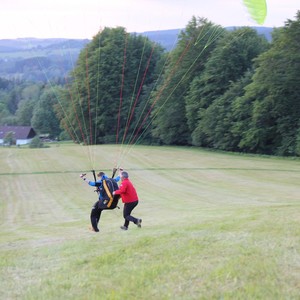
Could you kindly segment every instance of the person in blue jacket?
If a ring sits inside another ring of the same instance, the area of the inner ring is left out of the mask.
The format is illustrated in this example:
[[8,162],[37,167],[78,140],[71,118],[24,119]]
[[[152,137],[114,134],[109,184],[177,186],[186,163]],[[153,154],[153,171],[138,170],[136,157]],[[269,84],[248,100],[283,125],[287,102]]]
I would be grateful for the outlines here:
[[[99,172],[96,177],[100,178],[96,181],[92,181],[87,179],[85,174],[81,174],[80,177],[91,186],[97,187],[97,191],[99,198],[94,204],[91,210],[90,218],[92,227],[91,228],[92,231],[99,232],[98,223],[99,223],[102,211],[108,209],[114,209],[117,205],[119,197],[113,195],[112,192],[118,188],[117,182],[120,180],[120,175],[115,178],[110,178],[103,172]],[[111,197],[113,197],[113,201],[112,203],[108,200],[109,198],[107,194],[108,192],[109,194],[111,189]],[[103,182],[105,182],[105,186],[103,186]],[[111,204],[108,206],[109,202]],[[124,169],[120,169],[120,171],[122,170]]]

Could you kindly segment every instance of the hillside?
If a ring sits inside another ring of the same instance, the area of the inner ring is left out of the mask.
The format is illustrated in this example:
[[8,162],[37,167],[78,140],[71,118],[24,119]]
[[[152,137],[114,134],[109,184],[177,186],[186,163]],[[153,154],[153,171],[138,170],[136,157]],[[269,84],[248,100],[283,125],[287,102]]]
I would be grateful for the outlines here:
[[90,40],[56,39],[50,39],[22,38],[24,39],[6,40],[0,40],[0,77],[9,78],[17,78],[32,81],[45,81],[45,78],[62,78],[73,68],[76,61],[81,50]]
[[[131,224],[128,231],[121,231],[123,203],[119,203],[121,209],[102,212],[100,223],[100,233],[88,231],[90,210],[97,197],[95,190],[80,179],[79,174],[85,172],[92,178],[87,152],[80,145],[68,144],[53,144],[50,148],[36,149],[10,147],[0,149],[0,179],[3,183],[0,193],[0,205],[1,209],[0,236],[1,277],[0,288],[1,299],[70,299],[74,300],[91,299],[134,299],[148,300],[167,299],[299,299],[299,247],[300,225],[299,195],[300,166],[298,161],[285,159],[211,152],[195,148],[173,147],[153,147],[135,146],[126,157],[123,165],[128,171],[140,198],[140,202],[133,212],[134,216],[140,217],[144,220],[141,229]],[[110,174],[112,164],[120,148],[108,145],[101,145],[91,149],[98,167]]]
[[[17,39],[4,39],[0,40],[0,77],[9,79],[13,78],[24,79],[30,81],[46,81],[46,78],[50,79],[54,79],[62,78],[70,72],[73,68],[80,52],[83,48],[91,40],[85,39],[49,38],[50,39],[28,38],[21,38]],[[171,30],[149,31],[135,34],[146,36],[151,40],[160,44],[167,51],[172,50],[176,45],[178,35],[181,29],[169,29]],[[271,36],[272,28],[264,27],[255,27],[258,33],[264,35],[270,42]],[[227,30],[232,30],[236,27],[228,27]]]
[[164,48],[168,51],[172,50],[176,45],[178,35],[182,29],[169,29],[171,30],[153,31],[149,31],[141,33],[140,34],[147,37],[151,40],[155,42],[160,44]]

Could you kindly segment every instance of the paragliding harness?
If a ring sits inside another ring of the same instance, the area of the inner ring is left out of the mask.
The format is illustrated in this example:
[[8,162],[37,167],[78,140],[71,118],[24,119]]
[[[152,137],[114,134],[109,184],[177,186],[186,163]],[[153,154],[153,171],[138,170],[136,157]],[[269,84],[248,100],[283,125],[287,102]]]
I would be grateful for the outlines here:
[[[95,172],[93,169],[93,173],[95,181],[95,185],[98,189],[96,190],[99,195],[99,201],[98,208],[101,209],[113,209],[117,207],[119,199],[120,199],[120,195],[113,195],[114,191],[118,190],[118,185],[114,178],[108,178],[102,179],[102,182],[97,183],[96,180]],[[114,173],[113,176],[111,177],[114,177]]]

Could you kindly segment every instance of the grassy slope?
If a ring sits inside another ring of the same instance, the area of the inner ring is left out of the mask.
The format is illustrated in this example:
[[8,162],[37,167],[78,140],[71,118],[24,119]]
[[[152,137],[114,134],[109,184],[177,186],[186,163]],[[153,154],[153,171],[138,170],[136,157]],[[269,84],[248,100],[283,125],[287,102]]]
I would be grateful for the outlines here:
[[90,208],[97,198],[92,188],[80,181],[79,174],[92,168],[110,170],[119,150],[112,146],[98,146],[89,151],[87,147],[62,145],[44,149],[0,148],[0,206],[1,210],[0,259],[0,299],[206,299],[298,299],[300,276],[299,251],[300,221],[299,200],[300,164],[298,160],[293,160],[214,153],[192,148],[148,147],[136,146],[126,157],[124,164],[137,188],[141,201],[133,214],[144,219],[141,231],[132,224],[129,231],[123,232],[118,228],[123,222],[121,209],[104,212],[100,222],[100,234],[88,231]]

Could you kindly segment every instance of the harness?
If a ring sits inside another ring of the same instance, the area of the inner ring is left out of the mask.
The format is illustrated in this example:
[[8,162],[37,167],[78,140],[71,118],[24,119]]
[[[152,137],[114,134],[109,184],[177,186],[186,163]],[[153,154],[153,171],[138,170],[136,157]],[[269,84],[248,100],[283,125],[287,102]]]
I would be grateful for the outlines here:
[[108,198],[108,200],[103,200],[105,201],[109,201],[105,203],[108,209],[109,208],[110,208],[114,199],[112,192],[116,190],[114,186],[113,182],[116,182],[112,179],[104,179],[102,182],[103,187],[106,194]]
[[113,209],[117,207],[118,201],[120,199],[120,195],[113,195],[113,192],[117,190],[118,189],[118,185],[116,181],[112,178],[106,178],[102,180],[102,186],[100,190],[99,188],[99,200],[100,198],[99,208],[106,209]]

